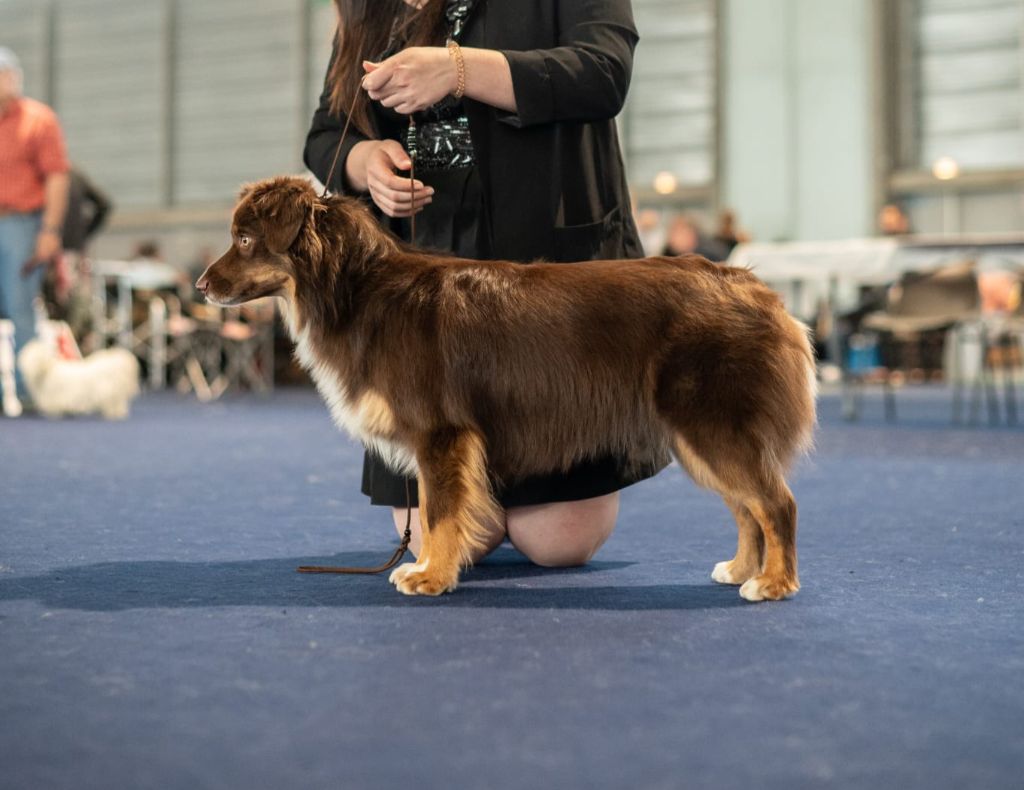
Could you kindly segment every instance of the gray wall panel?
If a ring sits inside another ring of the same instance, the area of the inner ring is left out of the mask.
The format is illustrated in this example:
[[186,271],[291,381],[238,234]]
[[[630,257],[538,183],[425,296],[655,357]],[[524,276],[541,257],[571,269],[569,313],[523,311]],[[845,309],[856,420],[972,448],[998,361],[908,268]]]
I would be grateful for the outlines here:
[[47,81],[48,32],[47,27],[48,5],[38,0],[10,0],[0,3],[0,44],[14,50],[18,56],[24,73],[24,94],[44,101],[49,101],[49,87]]
[[917,160],[904,164],[928,170],[939,156],[952,156],[963,169],[979,170],[1024,167],[1024,0],[929,0],[919,4],[915,21],[917,79],[914,94],[917,105],[916,129],[907,131],[916,144]]
[[111,195],[118,206],[157,206],[162,204],[163,147],[165,142],[166,120],[162,112],[166,75],[162,41],[167,20],[165,4],[157,2],[141,3],[130,0],[79,0],[58,4],[55,41],[56,105],[67,134],[70,154]]
[[633,6],[640,42],[635,55],[632,81],[622,123],[623,139],[631,182],[643,189],[650,189],[655,175],[662,171],[672,172],[683,186],[707,186],[714,179],[715,139],[715,4],[709,0],[690,2],[659,0],[634,0]]
[[176,203],[232,203],[239,184],[276,174],[301,170],[301,143],[298,120],[302,107],[301,4],[291,0],[274,0],[255,6],[247,0],[179,0],[176,36],[176,86],[174,181]]

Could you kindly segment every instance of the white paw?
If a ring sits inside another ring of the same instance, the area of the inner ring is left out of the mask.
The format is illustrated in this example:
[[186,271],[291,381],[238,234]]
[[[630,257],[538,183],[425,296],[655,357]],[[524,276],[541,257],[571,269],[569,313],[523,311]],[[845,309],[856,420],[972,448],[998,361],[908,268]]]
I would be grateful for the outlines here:
[[408,575],[412,573],[420,572],[426,569],[428,563],[425,561],[423,562],[412,563],[410,562],[404,563],[393,570],[389,577],[389,582],[396,586]]
[[438,596],[455,590],[457,585],[457,579],[449,581],[437,580],[420,573],[410,573],[398,581],[395,586],[400,593],[409,596]]
[[752,578],[743,583],[739,591],[740,596],[745,599],[752,602],[761,601],[765,599],[761,586],[756,578]]
[[776,600],[782,600],[795,594],[801,588],[797,579],[773,578],[762,575],[748,580],[741,585],[740,596],[749,601]]
[[732,561],[723,561],[716,564],[712,572],[711,577],[714,581],[723,584],[736,584],[740,582],[734,579],[729,569]]

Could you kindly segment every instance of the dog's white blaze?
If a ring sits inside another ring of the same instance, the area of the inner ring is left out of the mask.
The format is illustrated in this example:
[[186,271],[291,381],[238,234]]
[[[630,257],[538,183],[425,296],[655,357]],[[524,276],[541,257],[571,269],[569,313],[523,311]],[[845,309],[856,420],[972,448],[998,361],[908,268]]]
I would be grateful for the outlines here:
[[370,433],[365,426],[366,415],[362,410],[354,407],[344,382],[335,370],[319,358],[309,338],[309,328],[305,328],[295,336],[297,357],[300,363],[311,375],[321,395],[327,404],[336,425],[376,453],[389,468],[401,474],[416,475],[418,470],[415,458],[408,449],[387,439]]

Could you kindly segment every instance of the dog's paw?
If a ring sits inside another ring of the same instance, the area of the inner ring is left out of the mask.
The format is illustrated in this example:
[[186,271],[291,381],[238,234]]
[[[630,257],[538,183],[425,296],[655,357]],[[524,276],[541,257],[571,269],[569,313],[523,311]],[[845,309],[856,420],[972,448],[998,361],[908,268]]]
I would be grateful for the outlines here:
[[711,578],[716,582],[723,584],[736,585],[741,585],[757,573],[756,569],[752,570],[741,569],[737,567],[734,560],[718,562],[711,573]]
[[400,565],[392,571],[389,577],[389,582],[396,586],[400,580],[410,573],[424,570],[427,566],[427,562],[419,563],[406,562]]
[[780,600],[793,595],[800,589],[798,581],[781,578],[772,578],[765,576],[758,576],[745,581],[739,589],[740,596],[749,601]]
[[428,569],[428,562],[420,563],[405,563],[394,570],[390,576],[389,581],[402,593],[406,595],[426,595],[437,596],[447,592],[454,591],[457,585],[457,576],[450,579]]

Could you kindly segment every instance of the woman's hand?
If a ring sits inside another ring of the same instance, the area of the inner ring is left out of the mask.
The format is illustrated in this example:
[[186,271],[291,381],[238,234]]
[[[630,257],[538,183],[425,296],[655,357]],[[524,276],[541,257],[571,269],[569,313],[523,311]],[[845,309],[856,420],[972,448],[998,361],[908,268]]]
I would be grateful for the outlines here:
[[[349,154],[346,166],[350,182],[358,189],[368,191],[373,201],[388,217],[408,217],[420,211],[432,201],[433,189],[420,181],[401,177],[396,174],[395,170],[407,170],[412,166],[409,157],[398,141],[388,139],[359,142]],[[415,187],[415,201],[413,201],[413,187]]]
[[363,66],[367,73],[362,80],[362,86],[371,98],[385,106],[407,115],[430,107],[455,90],[457,86],[457,69],[446,47],[410,47],[379,63],[364,61]]

